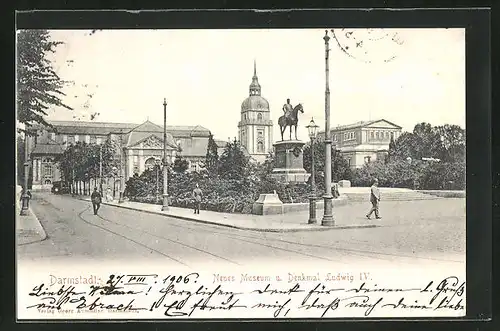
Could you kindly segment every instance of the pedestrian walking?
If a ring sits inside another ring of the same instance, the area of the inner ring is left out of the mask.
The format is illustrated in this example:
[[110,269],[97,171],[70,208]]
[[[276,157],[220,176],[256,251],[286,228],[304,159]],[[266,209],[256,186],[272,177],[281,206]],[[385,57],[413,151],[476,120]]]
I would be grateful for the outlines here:
[[93,192],[91,195],[91,199],[93,207],[94,215],[97,215],[97,213],[100,207],[100,205],[102,201],[102,197],[101,193],[97,190],[97,187],[95,187]]
[[201,202],[203,194],[201,189],[200,189],[198,184],[196,184],[196,188],[193,190],[192,194],[194,202],[194,213],[199,215],[200,211]]
[[382,219],[379,215],[380,192],[380,191],[378,187],[378,179],[374,179],[374,181],[371,187],[370,200],[372,207],[369,212],[366,216],[369,220],[372,214],[374,211],[376,219]]

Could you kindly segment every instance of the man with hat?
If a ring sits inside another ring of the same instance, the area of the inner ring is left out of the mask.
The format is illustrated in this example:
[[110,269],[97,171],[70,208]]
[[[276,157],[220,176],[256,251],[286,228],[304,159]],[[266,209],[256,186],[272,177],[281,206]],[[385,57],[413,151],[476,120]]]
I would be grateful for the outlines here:
[[379,209],[380,195],[380,191],[378,187],[378,179],[375,178],[372,186],[371,187],[370,201],[372,205],[372,207],[369,212],[366,216],[369,220],[370,218],[372,213],[375,212],[375,215],[376,219],[381,219],[381,217],[379,217]]

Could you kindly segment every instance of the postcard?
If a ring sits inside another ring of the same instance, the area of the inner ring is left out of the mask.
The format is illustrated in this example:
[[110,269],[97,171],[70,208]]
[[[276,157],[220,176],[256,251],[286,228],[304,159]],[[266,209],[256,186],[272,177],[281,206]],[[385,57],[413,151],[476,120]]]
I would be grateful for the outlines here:
[[466,315],[465,30],[457,28],[369,29],[254,29],[189,29],[17,30],[17,83],[16,293],[18,320],[122,320],[306,319],[417,317],[462,317]]

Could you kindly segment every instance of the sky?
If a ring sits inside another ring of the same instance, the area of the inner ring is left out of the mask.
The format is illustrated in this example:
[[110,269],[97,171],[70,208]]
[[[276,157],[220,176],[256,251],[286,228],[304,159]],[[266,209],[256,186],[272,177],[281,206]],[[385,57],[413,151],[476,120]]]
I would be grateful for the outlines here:
[[[323,129],[325,117],[325,46],[323,29],[255,29],[251,30],[102,30],[90,35],[88,30],[51,30],[52,39],[64,42],[51,57],[54,67],[61,78],[76,83],[65,88],[64,102],[75,110],[51,109],[48,118],[54,120],[74,120],[73,115],[87,121],[90,113],[99,112],[94,121],[109,122],[141,123],[147,120],[163,124],[163,98],[167,99],[167,125],[201,125],[211,130],[215,138],[224,140],[237,136],[237,125],[241,117],[241,104],[248,95],[255,59],[263,97],[269,101],[274,128],[274,139],[279,137],[278,117],[282,115],[282,107],[288,97],[294,106],[299,102],[303,104],[305,113],[299,116],[299,139],[308,140],[306,126],[312,118]],[[330,40],[330,55],[331,127],[382,118],[402,126],[404,131],[411,131],[416,123],[425,121],[433,125],[456,124],[465,128],[465,33],[463,29],[406,29],[350,30],[357,41],[364,40],[360,48],[346,36],[345,31],[335,30],[341,45],[350,47],[346,55],[334,39]]]

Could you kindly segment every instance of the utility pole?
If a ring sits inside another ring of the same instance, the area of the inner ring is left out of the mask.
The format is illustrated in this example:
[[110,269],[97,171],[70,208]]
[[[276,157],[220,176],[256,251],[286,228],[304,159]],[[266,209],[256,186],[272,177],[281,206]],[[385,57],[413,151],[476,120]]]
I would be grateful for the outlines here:
[[328,30],[325,30],[325,35],[323,38],[325,42],[325,74],[326,78],[325,89],[325,161],[324,174],[325,182],[324,207],[324,213],[322,221],[322,226],[334,226],[335,222],[333,216],[333,204],[332,200],[333,198],[331,190],[331,181],[332,173],[331,175],[332,156],[331,154],[332,144],[330,128],[330,100],[329,77],[329,41]]
[[165,97],[164,99],[163,105],[164,107],[164,136],[163,143],[164,147],[163,156],[163,200],[162,211],[168,211],[169,208],[168,203],[168,176],[167,153],[167,127],[166,112],[167,102]]
[[101,195],[103,194],[102,179],[102,142],[100,145],[100,163],[99,170],[100,176],[99,174],[100,178],[100,188],[99,188]]

